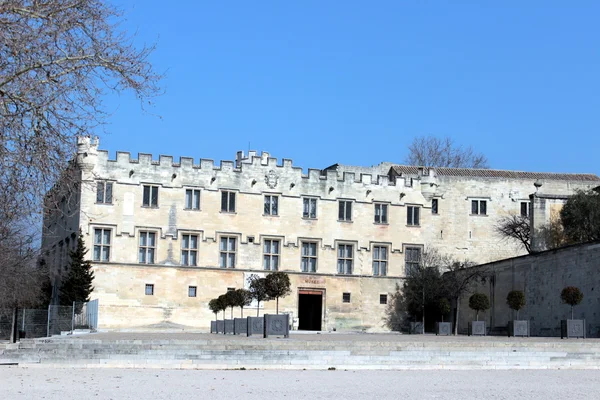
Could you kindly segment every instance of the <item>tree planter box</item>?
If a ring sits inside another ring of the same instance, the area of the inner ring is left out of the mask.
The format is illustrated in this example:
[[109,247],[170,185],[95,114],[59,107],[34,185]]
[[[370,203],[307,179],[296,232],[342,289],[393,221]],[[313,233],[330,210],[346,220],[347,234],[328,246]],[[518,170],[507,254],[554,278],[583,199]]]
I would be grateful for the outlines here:
[[211,321],[210,328],[210,333],[217,333],[217,322],[215,321]]
[[262,317],[247,317],[247,336],[252,336],[250,335],[257,334],[264,335],[264,318]]
[[447,336],[451,335],[452,327],[450,322],[437,322],[436,325],[436,335]]
[[234,320],[232,319],[226,319],[224,322],[224,333],[227,334],[234,334]]
[[529,321],[525,320],[512,320],[508,322],[508,337],[512,336],[517,337],[517,336],[526,337],[530,337]]
[[234,318],[234,334],[237,335],[243,334],[247,334],[247,330],[248,322],[246,318]]
[[283,336],[288,339],[289,335],[289,315],[287,314],[272,315],[266,314],[264,317],[265,324],[264,337],[266,338],[270,336]]
[[410,322],[409,333],[412,334],[423,334],[423,326],[422,322]]
[[220,320],[216,321],[216,333],[224,333],[224,324],[223,320]]
[[561,320],[561,339],[566,338],[586,338],[586,333],[585,320],[578,320],[570,319],[568,320]]
[[485,321],[472,321],[469,323],[468,330],[468,335],[471,336],[471,335],[478,336],[485,336],[486,334],[486,328]]

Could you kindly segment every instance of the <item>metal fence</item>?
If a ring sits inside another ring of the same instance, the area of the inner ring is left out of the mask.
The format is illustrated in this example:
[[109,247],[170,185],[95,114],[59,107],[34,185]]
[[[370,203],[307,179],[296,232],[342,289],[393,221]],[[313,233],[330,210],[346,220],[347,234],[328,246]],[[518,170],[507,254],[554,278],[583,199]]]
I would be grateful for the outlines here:
[[[80,302],[76,302],[71,306],[65,306],[51,305],[46,309],[19,309],[17,316],[17,329],[21,338],[25,337],[27,338],[44,337],[63,334],[65,332],[71,333],[75,330],[80,329],[95,331],[98,325],[98,300],[94,300],[86,303]],[[11,333],[14,309],[0,309],[0,340],[9,340]]]

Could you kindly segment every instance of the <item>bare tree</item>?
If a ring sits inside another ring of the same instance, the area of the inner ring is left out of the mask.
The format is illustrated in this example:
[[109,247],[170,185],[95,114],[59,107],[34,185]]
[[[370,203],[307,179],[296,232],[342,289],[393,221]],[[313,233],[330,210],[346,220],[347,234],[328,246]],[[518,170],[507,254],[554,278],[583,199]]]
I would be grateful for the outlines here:
[[0,161],[0,199],[6,216],[24,208],[32,212],[40,209],[42,196],[51,187],[73,156],[77,136],[87,134],[104,124],[107,116],[102,103],[102,95],[109,91],[120,93],[130,89],[143,104],[160,92],[158,85],[161,76],[154,72],[148,58],[154,46],[135,48],[130,37],[118,28],[123,14],[108,2],[100,0],[3,0],[0,4]]
[[511,215],[500,218],[494,228],[497,234],[504,239],[516,241],[523,245],[523,246],[528,253],[532,253],[531,246],[531,234],[530,221],[528,217],[521,215]]
[[420,137],[416,137],[408,147],[409,152],[404,162],[409,165],[436,167],[467,168],[476,168],[485,169],[489,168],[488,161],[484,155],[476,152],[472,147],[463,147],[454,143],[453,139],[448,137],[444,138],[439,138],[431,136],[424,136]]

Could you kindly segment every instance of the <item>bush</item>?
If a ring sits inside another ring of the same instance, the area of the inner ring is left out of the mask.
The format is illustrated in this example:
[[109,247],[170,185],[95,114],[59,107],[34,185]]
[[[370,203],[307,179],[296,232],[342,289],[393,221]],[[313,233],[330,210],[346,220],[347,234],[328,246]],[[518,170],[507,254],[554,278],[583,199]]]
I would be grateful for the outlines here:
[[469,299],[469,307],[477,312],[477,321],[478,319],[478,315],[480,311],[484,311],[490,308],[490,304],[489,299],[487,295],[482,293],[474,293]]
[[451,310],[451,307],[449,302],[447,298],[440,298],[438,302],[438,308],[442,317],[442,322],[444,322],[444,316],[449,314]]
[[517,320],[519,315],[519,310],[523,308],[526,304],[525,294],[521,291],[517,290],[513,290],[508,293],[507,298],[507,303],[509,307],[513,310],[517,311]]
[[569,286],[564,288],[561,292],[561,298],[563,303],[571,305],[571,319],[573,319],[573,307],[581,303],[583,299],[583,294],[579,288],[573,286]]

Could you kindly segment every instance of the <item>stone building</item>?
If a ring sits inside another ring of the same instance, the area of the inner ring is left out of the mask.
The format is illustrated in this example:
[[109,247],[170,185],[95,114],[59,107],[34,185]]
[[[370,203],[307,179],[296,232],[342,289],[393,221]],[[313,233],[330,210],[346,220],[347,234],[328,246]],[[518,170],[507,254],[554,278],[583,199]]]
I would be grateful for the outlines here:
[[[129,153],[118,152],[115,160],[98,148],[98,140],[85,137],[79,140],[77,160],[73,163],[79,180],[63,199],[62,211],[45,216],[43,245],[48,263],[53,266],[55,283],[59,283],[76,232],[81,228],[95,269],[94,298],[100,299],[100,328],[148,326],[182,326],[207,329],[212,315],[206,303],[231,288],[245,287],[250,274],[265,274],[274,269],[289,272],[294,292],[280,301],[280,309],[299,319],[299,329],[382,330],[387,299],[430,245],[456,258],[483,263],[522,254],[521,248],[496,236],[493,228],[499,217],[513,213],[529,214],[531,193],[567,196],[575,189],[597,186],[600,179],[594,175],[516,172],[512,171],[412,167],[384,163],[371,167],[355,167],[336,164],[322,170],[310,169],[305,173],[286,158],[279,162],[267,153],[238,153],[236,159],[215,165],[212,160],[201,159],[198,165],[193,159],[141,154],[134,160]],[[261,313],[274,312],[274,302],[266,302]],[[550,207],[537,217],[550,218]],[[252,306],[248,314],[258,312]]]

